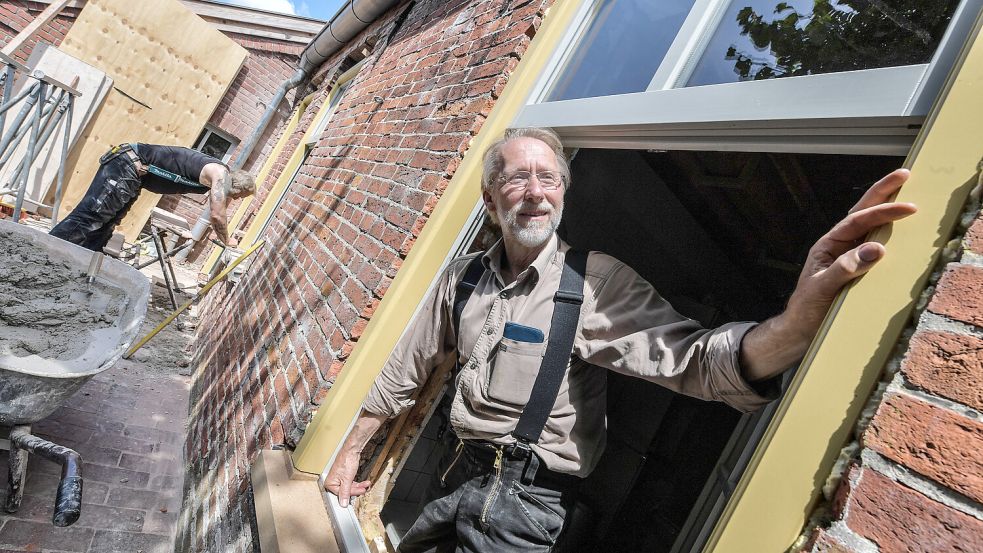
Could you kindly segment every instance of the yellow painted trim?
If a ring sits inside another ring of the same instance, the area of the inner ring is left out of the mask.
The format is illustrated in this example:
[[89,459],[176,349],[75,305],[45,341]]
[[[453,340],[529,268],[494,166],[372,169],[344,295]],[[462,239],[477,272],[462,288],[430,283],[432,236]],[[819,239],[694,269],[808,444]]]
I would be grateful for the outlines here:
[[[326,117],[330,116],[331,105],[341,86],[353,79],[362,66],[362,61],[346,71],[338,78],[302,137],[287,163],[261,205],[249,227],[245,231],[239,248],[247,247],[257,240],[267,222],[271,217],[287,187],[291,184],[297,170],[305,158],[305,149],[319,123]],[[257,179],[258,183],[264,182],[281,152],[286,146],[315,95],[311,94],[304,98],[292,115],[287,127],[282,134],[275,147],[264,163]],[[229,227],[235,229],[248,212],[251,202],[242,202],[232,216]],[[221,256],[222,248],[215,248],[203,266],[203,272],[210,273]]]
[[705,551],[719,553],[784,551],[795,541],[810,514],[821,487],[872,390],[903,328],[908,324],[914,302],[924,288],[929,274],[952,232],[965,201],[977,178],[977,166],[983,153],[983,110],[979,99],[983,84],[983,41],[978,40],[982,18],[977,23],[905,163],[913,173],[897,199],[918,204],[918,214],[876,233],[873,238],[886,244],[889,254],[874,270],[841,295],[804,360],[802,366],[713,533]]
[[[268,156],[256,177],[256,181],[258,186],[266,180],[274,164],[286,146],[295,130],[310,100],[306,99],[301,104],[293,113],[285,128],[273,149]],[[236,228],[248,212],[251,202],[242,201],[230,218],[228,226],[231,229]],[[214,248],[202,266],[202,272],[209,273],[213,270],[222,253],[222,248]],[[271,191],[260,210],[266,206],[273,191]],[[240,247],[246,247],[248,241],[244,238],[241,242]],[[279,184],[279,180],[274,186],[275,187]]]
[[350,423],[357,414],[372,383],[390,354],[413,312],[411,308],[420,302],[445,260],[480,196],[481,156],[485,149],[505,131],[525,104],[549,58],[571,23],[583,0],[565,0],[555,2],[478,135],[474,139],[448,186],[342,371],[304,435],[293,456],[297,470],[320,474],[333,453],[347,433]]

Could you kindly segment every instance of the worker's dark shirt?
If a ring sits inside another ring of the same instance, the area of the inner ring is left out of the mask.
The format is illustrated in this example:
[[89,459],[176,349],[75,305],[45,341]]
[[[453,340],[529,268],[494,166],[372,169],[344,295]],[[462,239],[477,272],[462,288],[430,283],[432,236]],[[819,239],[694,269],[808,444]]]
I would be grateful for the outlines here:
[[[182,176],[195,183],[199,183],[200,175],[204,166],[210,163],[225,165],[222,161],[190,148],[139,143],[137,147],[138,156],[145,165],[152,165]],[[159,194],[189,193],[200,194],[208,193],[210,189],[204,185],[191,186],[178,183],[148,173],[142,177],[142,187]]]

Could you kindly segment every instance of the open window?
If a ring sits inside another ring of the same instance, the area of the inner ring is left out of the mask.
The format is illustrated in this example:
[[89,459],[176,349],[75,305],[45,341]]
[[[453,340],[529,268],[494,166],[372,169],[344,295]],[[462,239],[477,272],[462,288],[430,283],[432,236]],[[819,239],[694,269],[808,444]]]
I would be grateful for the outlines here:
[[[631,265],[683,314],[710,327],[732,321],[762,320],[781,311],[794,285],[809,246],[845,214],[870,184],[902,163],[901,157],[878,156],[692,151],[580,149],[572,162],[573,185],[567,195],[560,235],[574,247],[604,251]],[[599,465],[585,483],[584,492],[592,505],[604,507],[591,518],[593,526],[588,533],[613,551],[700,552],[774,411],[774,404],[755,414],[743,415],[721,403],[705,402],[672,393],[654,384],[608,372],[608,447]],[[416,445],[401,467],[381,514],[389,540],[395,544],[419,513],[420,502],[439,458],[438,435],[446,421],[434,415],[416,439]]]

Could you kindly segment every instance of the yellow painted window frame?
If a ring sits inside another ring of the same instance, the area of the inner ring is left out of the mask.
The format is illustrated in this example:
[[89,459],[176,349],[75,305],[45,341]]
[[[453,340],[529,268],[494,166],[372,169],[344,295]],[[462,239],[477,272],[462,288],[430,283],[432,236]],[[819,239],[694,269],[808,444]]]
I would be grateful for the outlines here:
[[[784,551],[795,541],[809,517],[823,483],[874,385],[943,246],[949,237],[976,178],[978,162],[983,151],[983,112],[973,91],[983,90],[983,44],[979,44],[980,23],[978,19],[944,87],[905,163],[913,173],[898,199],[919,204],[919,214],[876,233],[874,238],[886,244],[889,254],[874,270],[839,296],[799,371],[714,530],[704,551],[718,553]],[[370,387],[413,313],[406,306],[419,304],[479,199],[480,153],[513,122],[585,0],[555,3],[488,120],[472,145],[324,403],[292,456],[298,470],[322,474],[348,431]]]
[[[286,164],[261,205],[257,210],[254,218],[240,240],[240,248],[248,248],[261,238],[260,234],[269,220],[275,215],[275,210],[304,160],[308,143],[317,138],[312,136],[321,123],[332,116],[338,105],[332,106],[334,97],[342,90],[342,86],[351,81],[362,67],[362,63],[358,63],[340,76],[334,84]],[[257,183],[265,182],[274,165],[287,146],[308,107],[315,97],[316,93],[304,98],[293,112],[285,128],[273,149],[265,161],[256,179]],[[236,228],[249,211],[251,202],[242,202],[230,218],[229,227]],[[209,273],[213,270],[221,255],[222,250],[215,247],[203,265],[202,272]]]

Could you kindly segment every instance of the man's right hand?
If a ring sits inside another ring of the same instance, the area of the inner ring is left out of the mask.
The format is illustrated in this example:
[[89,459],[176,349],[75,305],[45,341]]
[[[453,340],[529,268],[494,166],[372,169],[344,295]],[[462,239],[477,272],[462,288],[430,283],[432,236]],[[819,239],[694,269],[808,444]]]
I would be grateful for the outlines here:
[[338,497],[340,505],[344,508],[348,507],[351,497],[357,497],[367,492],[372,482],[367,480],[359,482],[354,481],[358,470],[360,459],[360,452],[353,448],[346,447],[339,454],[324,480],[324,488]]
[[344,508],[348,507],[351,497],[357,497],[367,492],[371,485],[370,481],[355,482],[355,478],[359,468],[361,452],[372,437],[385,421],[387,417],[371,413],[363,409],[360,414],[340,450],[324,481],[324,489],[334,494],[338,497],[340,505]]

